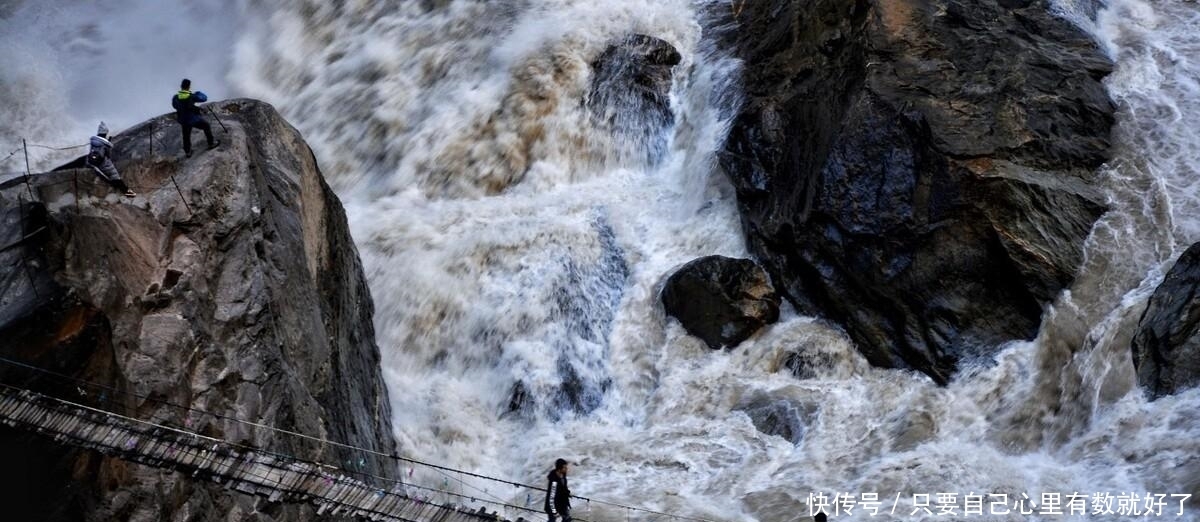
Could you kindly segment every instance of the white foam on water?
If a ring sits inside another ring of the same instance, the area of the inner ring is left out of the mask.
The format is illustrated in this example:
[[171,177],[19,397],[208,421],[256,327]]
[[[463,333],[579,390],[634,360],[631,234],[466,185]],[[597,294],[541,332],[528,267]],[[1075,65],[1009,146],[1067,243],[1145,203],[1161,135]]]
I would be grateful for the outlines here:
[[[1056,7],[1095,35],[1116,63],[1106,83],[1119,108],[1113,158],[1096,176],[1113,209],[1098,222],[1086,244],[1086,262],[1074,286],[1055,301],[1036,340],[1007,345],[991,366],[968,369],[946,388],[918,374],[870,368],[841,332],[787,310],[781,321],[732,352],[712,352],[663,315],[657,295],[662,279],[680,264],[707,254],[746,256],[733,192],[713,162],[739,98],[736,62],[710,48],[703,9],[729,9],[725,2],[622,0],[343,2],[250,0],[226,8],[240,29],[235,38],[217,45],[228,81],[209,92],[258,97],[273,103],[304,133],[345,204],[376,303],[376,329],[400,447],[405,454],[537,485],[555,457],[577,461],[572,483],[576,494],[716,520],[803,520],[809,492],[878,493],[887,504],[900,493],[898,514],[909,515],[915,493],[1004,493],[1038,499],[1043,492],[1192,493],[1200,489],[1200,390],[1147,402],[1136,387],[1128,341],[1147,300],[1177,255],[1200,236],[1200,92],[1200,11],[1194,2],[1114,0],[1095,14],[1063,0]],[[583,106],[592,60],[608,45],[634,32],[664,38],[681,52],[670,99],[676,123],[665,131],[668,151],[658,162],[626,161],[607,154],[621,139],[596,126]],[[12,125],[32,126],[76,102],[80,89],[69,48],[22,34],[13,37],[42,68],[18,75],[28,103],[3,109]],[[456,476],[467,495],[541,507],[537,493]],[[168,41],[159,52],[146,47],[147,62],[180,54],[174,27],[145,24],[129,31],[143,41]],[[594,503],[575,507],[589,520],[655,519]],[[815,376],[798,380],[781,367],[796,353],[816,367]],[[1122,517],[1025,517],[1014,514],[987,520],[1117,520]],[[104,86],[129,83],[93,65],[82,66]],[[787,427],[792,440],[758,430],[765,417]],[[180,73],[172,69],[150,99],[169,96]],[[414,479],[439,488],[446,478],[420,469]],[[77,133],[71,117],[43,132]],[[154,5],[199,9],[214,3],[174,1]],[[132,100],[128,123],[147,115]],[[873,520],[859,513],[839,520]]]

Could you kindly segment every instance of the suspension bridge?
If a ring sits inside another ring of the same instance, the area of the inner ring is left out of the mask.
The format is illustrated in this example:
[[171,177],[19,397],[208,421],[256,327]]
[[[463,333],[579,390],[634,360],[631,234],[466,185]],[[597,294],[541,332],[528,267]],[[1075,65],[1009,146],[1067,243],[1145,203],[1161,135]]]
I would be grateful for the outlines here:
[[178,470],[198,479],[207,479],[243,493],[266,497],[273,501],[308,502],[316,505],[319,514],[359,517],[375,521],[418,522],[465,522],[481,520],[500,520],[497,515],[463,509],[451,504],[438,504],[410,496],[404,488],[380,489],[316,463],[294,460],[268,453],[241,448],[221,440],[178,429],[137,420],[76,403],[5,385],[0,385],[0,419],[7,425],[51,437],[60,443],[98,451],[103,454],[154,467]]
[[[60,444],[96,451],[107,456],[158,468],[179,471],[196,480],[209,480],[241,493],[263,497],[273,502],[308,503],[316,507],[318,514],[349,517],[375,521],[416,522],[452,522],[507,521],[517,513],[516,522],[542,519],[538,493],[528,493],[525,506],[508,503],[482,489],[473,495],[381,477],[248,446],[197,433],[184,427],[130,417],[110,410],[0,382],[0,424],[51,438]],[[579,496],[571,497],[581,503],[608,506],[622,520],[652,520],[698,522],[711,521]],[[431,468],[447,478],[451,473],[539,492],[538,487],[394,455],[386,455],[398,461]],[[114,389],[2,357],[0,364],[44,374],[55,380],[107,391]],[[376,452],[208,412],[202,413],[293,436],[378,455]],[[195,412],[193,408],[163,403]],[[587,518],[575,517],[574,521],[589,522]],[[467,504],[484,504],[473,509]],[[592,522],[602,522],[605,518],[594,518]],[[529,506],[536,495],[537,505]]]

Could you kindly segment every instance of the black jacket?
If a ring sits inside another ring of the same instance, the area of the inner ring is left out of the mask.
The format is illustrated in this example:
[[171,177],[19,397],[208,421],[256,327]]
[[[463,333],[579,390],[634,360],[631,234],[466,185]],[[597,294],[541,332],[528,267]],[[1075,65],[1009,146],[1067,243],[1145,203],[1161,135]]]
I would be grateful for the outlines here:
[[552,470],[548,475],[547,480],[548,483],[544,507],[545,512],[554,514],[563,515],[569,514],[571,508],[570,503],[570,491],[568,487],[566,476],[560,476],[556,471]]

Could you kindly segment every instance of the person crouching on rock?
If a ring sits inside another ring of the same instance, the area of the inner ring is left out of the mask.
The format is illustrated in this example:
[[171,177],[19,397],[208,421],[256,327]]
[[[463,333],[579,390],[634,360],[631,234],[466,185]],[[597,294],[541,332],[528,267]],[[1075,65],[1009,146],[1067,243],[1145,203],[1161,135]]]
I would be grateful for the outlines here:
[[127,197],[133,197],[137,194],[125,185],[111,159],[114,145],[108,140],[108,130],[104,122],[100,122],[96,135],[91,137],[89,141],[90,148],[84,162],[98,175],[115,188],[123,193]]
[[181,126],[183,138],[183,147],[187,158],[192,157],[191,135],[193,129],[199,129],[204,132],[209,150],[216,147],[221,143],[215,140],[209,123],[205,120],[196,104],[208,101],[207,96],[201,91],[191,92],[191,80],[185,78],[181,81],[180,90],[172,99],[172,105],[176,112],[177,121]]

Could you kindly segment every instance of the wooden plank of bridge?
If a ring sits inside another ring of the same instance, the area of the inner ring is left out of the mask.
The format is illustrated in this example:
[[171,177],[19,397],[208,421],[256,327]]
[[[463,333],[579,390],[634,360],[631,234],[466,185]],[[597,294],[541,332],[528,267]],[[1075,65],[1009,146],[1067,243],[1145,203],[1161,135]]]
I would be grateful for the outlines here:
[[367,495],[362,497],[357,505],[362,515],[364,515],[375,512],[377,506],[382,498],[382,496],[378,490],[369,491]]
[[382,495],[379,496],[378,500],[371,509],[379,513],[391,513],[398,497],[394,492],[384,490]]
[[338,481],[339,485],[340,493],[335,500],[338,504],[345,506],[350,504],[350,500],[354,497],[357,492],[357,488],[352,484],[345,481],[345,477],[339,477]]
[[407,519],[414,520],[417,513],[418,505],[418,501],[410,498],[403,504],[397,514],[401,517]]
[[99,435],[99,438],[95,440],[96,444],[104,446],[108,445],[108,441],[113,437],[116,427],[111,424],[106,424]]
[[51,427],[58,416],[58,412],[55,410],[48,410],[40,416],[37,422],[39,429],[44,432],[53,432]]
[[19,402],[10,397],[5,397],[6,406],[4,409],[4,413],[7,422],[15,423],[22,415],[24,410],[31,407],[28,403]]
[[273,489],[279,486],[286,471],[277,466],[278,462],[273,459],[271,464],[264,463],[261,456],[255,455],[253,462],[254,469],[261,474],[264,485],[270,485]]
[[40,407],[31,402],[25,405],[21,410],[19,414],[16,418],[21,422],[31,423],[33,419],[40,411]]
[[70,423],[65,426],[64,433],[67,439],[74,441],[79,441],[84,437],[80,436],[92,425],[91,419],[81,416],[75,416]]
[[346,503],[354,509],[360,509],[368,495],[371,494],[370,490],[364,485],[359,484],[354,486],[352,493],[346,498]]
[[333,479],[333,484],[331,488],[330,493],[326,498],[334,504],[334,509],[337,509],[338,503],[339,505],[346,494],[347,487],[342,482],[341,477]]
[[284,473],[282,479],[280,480],[281,488],[288,491],[294,491],[300,489],[299,484],[303,478],[303,474],[289,467]]
[[192,461],[195,457],[195,450],[193,445],[188,441],[181,441],[181,446],[179,456],[175,461],[179,464],[185,467],[190,467]]
[[11,397],[4,397],[4,400],[0,401],[0,404],[4,404],[4,406],[0,407],[0,412],[4,412],[5,418],[11,418],[11,416],[16,415],[18,409],[22,408],[25,404],[13,401]]
[[436,509],[430,504],[426,502],[421,502],[417,507],[417,509],[414,515],[414,519],[419,520],[428,520],[436,513]]
[[365,487],[356,485],[346,499],[345,503],[349,506],[351,510],[356,510],[361,509],[365,495],[367,491]]
[[373,494],[370,489],[364,484],[360,484],[355,486],[353,493],[347,498],[347,503],[352,511],[361,510],[369,496]]
[[75,416],[65,412],[60,412],[54,430],[60,434],[71,433],[68,427],[72,421],[76,418]]
[[397,511],[395,511],[396,515],[402,518],[410,520],[418,520],[415,518],[417,501],[413,499],[409,498],[401,505]]
[[385,494],[375,509],[381,513],[392,513],[394,510],[399,498],[399,496],[392,492],[385,492]]
[[44,428],[54,433],[58,433],[60,423],[67,418],[67,415],[58,411],[51,411],[42,425]]
[[89,414],[86,419],[87,421],[87,427],[79,432],[80,438],[86,441],[93,441],[96,434],[102,425],[100,419],[96,418]]
[[108,437],[103,443],[104,445],[114,449],[120,448],[121,444],[128,436],[128,432],[123,426],[113,425]]
[[372,511],[379,498],[378,490],[370,487],[364,484],[360,489],[360,493],[356,499],[355,504],[358,508],[367,512]]
[[4,397],[5,405],[3,410],[7,422],[16,422],[21,416],[23,410],[30,407],[29,403],[19,402],[8,396]]

